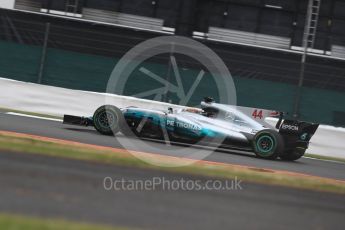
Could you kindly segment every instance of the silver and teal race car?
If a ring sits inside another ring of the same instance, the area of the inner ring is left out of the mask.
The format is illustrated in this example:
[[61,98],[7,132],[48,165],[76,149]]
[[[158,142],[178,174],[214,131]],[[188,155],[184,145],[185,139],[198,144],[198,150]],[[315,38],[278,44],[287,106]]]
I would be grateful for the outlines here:
[[[98,108],[92,117],[81,117],[69,115],[64,115],[64,123],[70,125],[93,126],[100,133],[106,135],[114,135],[120,132],[128,136],[172,141],[176,143],[194,144],[219,148],[234,149],[254,152],[258,157],[268,159],[274,159],[279,158],[290,161],[296,160],[303,156],[309,144],[311,138],[318,128],[318,124],[314,124],[301,121],[284,119],[284,113],[261,109],[233,106],[215,103],[212,98],[206,98],[201,103],[201,108],[194,108],[186,107],[178,109],[169,108],[165,111],[133,107],[121,108],[111,105],[105,105]],[[275,127],[271,127],[264,119],[268,117],[279,117]]]

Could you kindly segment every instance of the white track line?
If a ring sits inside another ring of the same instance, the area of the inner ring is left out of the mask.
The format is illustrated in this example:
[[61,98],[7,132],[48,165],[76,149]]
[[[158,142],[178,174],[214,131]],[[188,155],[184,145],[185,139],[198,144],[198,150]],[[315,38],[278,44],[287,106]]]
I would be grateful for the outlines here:
[[334,163],[345,164],[344,162],[335,160],[321,159],[315,158],[313,157],[303,156],[303,158],[315,160],[320,161],[329,162]]
[[12,112],[8,112],[5,114],[12,115],[26,117],[38,119],[47,120],[52,121],[61,122],[64,120],[60,119],[52,118],[37,116],[25,114]]

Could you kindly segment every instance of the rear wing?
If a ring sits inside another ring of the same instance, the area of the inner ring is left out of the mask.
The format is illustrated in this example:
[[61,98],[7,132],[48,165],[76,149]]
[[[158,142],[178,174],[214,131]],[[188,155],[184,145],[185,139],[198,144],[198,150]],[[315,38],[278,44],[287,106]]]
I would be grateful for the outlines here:
[[299,141],[303,141],[308,142],[315,133],[319,126],[319,124],[312,123],[301,121],[284,119],[286,120],[279,119],[279,120],[276,125],[276,128],[279,129],[279,133],[286,136],[295,136],[299,137]]

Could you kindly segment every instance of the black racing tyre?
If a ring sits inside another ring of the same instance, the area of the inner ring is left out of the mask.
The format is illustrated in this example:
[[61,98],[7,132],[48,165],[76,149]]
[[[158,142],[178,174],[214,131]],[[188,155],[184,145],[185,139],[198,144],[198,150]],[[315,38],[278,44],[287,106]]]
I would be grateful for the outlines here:
[[287,152],[280,156],[280,160],[281,159],[285,161],[293,161],[297,160],[303,156],[306,150],[307,149],[297,148],[295,150]]
[[114,106],[110,105],[103,105],[96,110],[93,116],[93,121],[95,129],[100,133],[104,135],[112,135],[116,134],[120,130],[119,126],[124,122],[124,118],[122,113],[120,109]]
[[284,141],[280,134],[277,131],[268,129],[267,130],[263,130],[258,132],[254,137],[252,143],[253,148],[254,152],[258,157],[266,159],[275,159],[284,152]]

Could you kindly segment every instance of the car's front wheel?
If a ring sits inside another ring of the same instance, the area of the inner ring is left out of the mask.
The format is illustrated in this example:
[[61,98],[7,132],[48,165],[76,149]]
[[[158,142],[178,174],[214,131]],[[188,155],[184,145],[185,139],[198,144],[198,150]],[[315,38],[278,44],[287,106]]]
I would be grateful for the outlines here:
[[119,125],[124,121],[123,115],[120,109],[114,106],[110,105],[103,105],[96,110],[93,116],[93,121],[95,129],[100,133],[106,135],[113,135],[120,131]]
[[254,137],[252,143],[254,151],[257,156],[261,158],[268,159],[275,159],[283,152],[284,148],[284,143],[283,139],[278,132],[272,130],[266,129],[268,130],[263,130],[258,132]]

